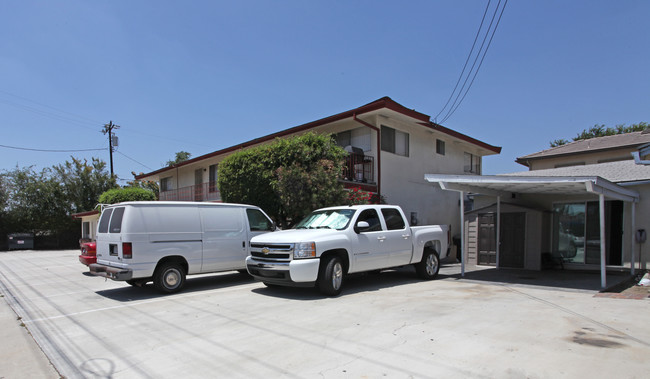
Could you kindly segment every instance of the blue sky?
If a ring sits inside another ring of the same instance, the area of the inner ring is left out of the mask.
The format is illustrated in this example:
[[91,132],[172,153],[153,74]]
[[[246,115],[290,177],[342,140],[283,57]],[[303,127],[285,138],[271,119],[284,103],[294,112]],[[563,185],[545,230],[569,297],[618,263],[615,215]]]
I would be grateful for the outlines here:
[[[461,72],[486,7],[488,0],[370,1],[54,1],[8,0],[0,2],[0,145],[34,149],[71,150],[107,148],[107,137],[100,132],[109,119],[120,126],[118,151],[114,157],[115,173],[122,179],[131,179],[131,171],[149,172],[160,168],[180,150],[189,151],[194,157],[347,110],[386,96],[410,108],[435,117],[447,101]],[[510,0],[476,80],[458,110],[442,125],[504,149],[500,155],[484,158],[484,175],[525,170],[515,158],[548,148],[550,140],[572,137],[597,123],[609,126],[650,121],[650,60],[649,1],[552,0],[532,1]],[[37,170],[75,158],[98,157],[108,162],[108,150],[80,152],[40,152],[0,147],[0,171],[33,165]],[[491,11],[499,0],[491,1]]]

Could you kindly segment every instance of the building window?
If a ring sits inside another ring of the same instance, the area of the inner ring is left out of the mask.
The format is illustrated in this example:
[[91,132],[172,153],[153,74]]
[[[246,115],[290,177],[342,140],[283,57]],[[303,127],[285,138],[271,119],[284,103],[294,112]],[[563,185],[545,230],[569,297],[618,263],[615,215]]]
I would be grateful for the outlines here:
[[478,156],[470,153],[464,152],[464,173],[470,173],[480,175],[481,173],[481,158]]
[[341,147],[351,146],[352,144],[352,134],[350,130],[338,133],[333,136],[336,141],[337,145]]
[[445,141],[438,139],[436,141],[436,153],[440,155],[445,155]]
[[171,191],[172,189],[172,177],[165,177],[167,178],[162,178],[160,182],[160,191],[162,192]]
[[90,227],[90,222],[83,222],[82,225],[82,238],[87,239],[87,238],[91,238]]
[[383,125],[381,127],[381,149],[388,152],[407,157],[409,156],[409,134]]
[[[554,255],[561,258],[566,262],[585,264],[600,264],[600,215],[599,202],[595,201],[560,203],[553,205],[552,244],[552,250]],[[623,215],[624,209],[623,201],[606,201],[604,211],[607,218],[605,227],[606,241],[606,265],[621,265],[623,240],[621,237],[624,229]]]
[[361,148],[365,152],[371,150],[371,134],[369,128],[358,128],[350,130],[344,131],[331,135],[336,140],[337,145],[344,148],[350,146]]
[[218,169],[218,165],[214,164],[209,166],[209,192],[217,192]]

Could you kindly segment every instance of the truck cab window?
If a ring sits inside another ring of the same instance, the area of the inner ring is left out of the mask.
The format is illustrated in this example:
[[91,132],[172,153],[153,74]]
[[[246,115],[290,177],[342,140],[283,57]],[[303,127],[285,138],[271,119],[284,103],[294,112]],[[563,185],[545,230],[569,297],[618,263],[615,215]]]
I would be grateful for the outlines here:
[[382,231],[382,229],[379,217],[377,213],[374,209],[367,209],[362,212],[358,217],[357,222],[362,221],[366,221],[370,225],[369,228],[365,229],[364,232]]
[[393,208],[382,208],[381,211],[385,219],[387,226],[387,230],[400,230],[404,229],[406,225],[402,216],[398,210]]

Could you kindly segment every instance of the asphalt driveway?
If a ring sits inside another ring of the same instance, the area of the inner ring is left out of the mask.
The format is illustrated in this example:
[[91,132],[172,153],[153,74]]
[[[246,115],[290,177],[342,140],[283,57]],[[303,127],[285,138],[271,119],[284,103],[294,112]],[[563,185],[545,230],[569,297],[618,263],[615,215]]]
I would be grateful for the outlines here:
[[440,279],[429,282],[418,281],[412,269],[403,269],[351,278],[338,298],[324,298],[312,289],[290,288],[270,289],[237,273],[189,277],[184,292],[162,297],[152,287],[138,288],[84,274],[87,269],[77,261],[77,250],[0,252],[0,295],[16,314],[2,313],[3,328],[16,329],[2,345],[19,346],[28,330],[43,354],[33,345],[23,362],[17,362],[7,347],[0,349],[0,378],[24,377],[30,369],[41,370],[41,377],[93,378],[252,377],[406,377],[429,378],[449,377],[506,378],[587,377],[591,378],[646,377],[650,353],[649,300],[624,300],[594,297],[595,289],[556,287],[457,278],[458,265],[443,266]]

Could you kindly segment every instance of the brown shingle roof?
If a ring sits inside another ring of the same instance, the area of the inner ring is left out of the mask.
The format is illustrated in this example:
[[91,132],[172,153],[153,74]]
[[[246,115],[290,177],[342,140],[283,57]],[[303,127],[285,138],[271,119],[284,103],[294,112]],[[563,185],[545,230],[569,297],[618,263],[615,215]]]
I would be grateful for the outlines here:
[[501,176],[516,176],[539,177],[574,177],[597,176],[618,184],[629,182],[633,182],[646,181],[650,180],[650,166],[644,165],[637,165],[634,160],[621,161],[595,164],[575,166],[519,172],[504,174]]
[[384,108],[397,112],[414,119],[421,125],[441,132],[460,139],[488,150],[495,154],[501,153],[501,147],[493,146],[463,134],[434,123],[430,121],[430,116],[405,107],[388,97],[383,97],[379,99],[357,108],[343,112],[298,126],[287,129],[227,148],[203,155],[194,158],[168,167],[164,167],[152,172],[135,176],[136,179],[141,179],[175,169],[176,168],[203,160],[212,157],[228,153],[261,143],[273,140],[278,137],[283,137],[298,132],[309,130],[313,128],[333,122],[348,118],[353,118],[359,115]]
[[650,143],[650,132],[646,131],[636,132],[595,138],[575,141],[567,144],[552,148],[528,155],[517,158],[516,162],[527,166],[526,162],[532,160],[591,152],[603,151],[624,148],[635,148],[646,143]]

